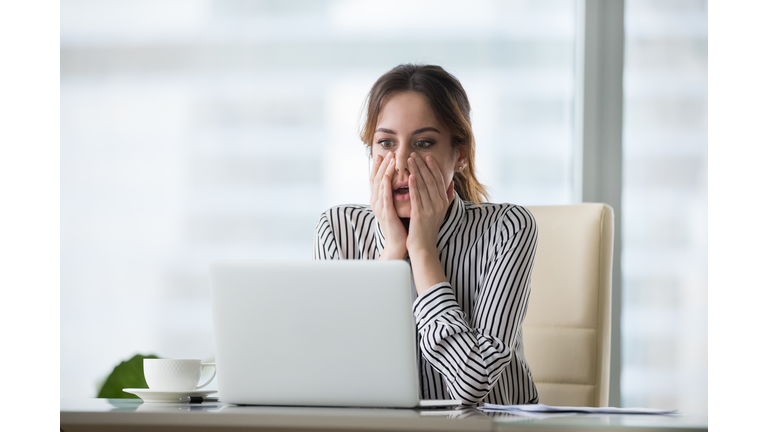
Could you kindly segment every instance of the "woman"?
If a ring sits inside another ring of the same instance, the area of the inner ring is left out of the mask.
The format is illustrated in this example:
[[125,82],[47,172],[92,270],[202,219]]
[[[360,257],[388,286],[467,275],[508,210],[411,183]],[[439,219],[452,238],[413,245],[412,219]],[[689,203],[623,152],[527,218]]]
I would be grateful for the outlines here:
[[474,174],[474,140],[470,120],[470,106],[465,91],[457,79],[438,66],[404,64],[396,67],[379,78],[371,90],[367,102],[367,117],[361,136],[373,159],[370,206],[344,205],[331,208],[322,215],[316,227],[314,259],[405,259],[410,262],[416,294],[413,306],[417,326],[420,363],[420,390],[422,399],[458,399],[467,405],[482,402],[501,404],[538,403],[538,395],[523,353],[521,326],[526,310],[530,289],[530,279],[537,242],[536,221],[526,209],[515,205],[482,203],[488,195]]

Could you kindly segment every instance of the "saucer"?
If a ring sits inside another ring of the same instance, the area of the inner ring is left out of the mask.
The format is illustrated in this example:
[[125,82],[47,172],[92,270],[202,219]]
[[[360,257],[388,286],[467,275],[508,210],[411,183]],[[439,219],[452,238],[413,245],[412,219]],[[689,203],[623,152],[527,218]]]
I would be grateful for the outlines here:
[[187,391],[163,391],[148,389],[127,388],[122,391],[139,396],[144,402],[174,402],[178,403],[180,398],[188,397],[203,397],[217,392],[219,390],[211,389],[206,389]]

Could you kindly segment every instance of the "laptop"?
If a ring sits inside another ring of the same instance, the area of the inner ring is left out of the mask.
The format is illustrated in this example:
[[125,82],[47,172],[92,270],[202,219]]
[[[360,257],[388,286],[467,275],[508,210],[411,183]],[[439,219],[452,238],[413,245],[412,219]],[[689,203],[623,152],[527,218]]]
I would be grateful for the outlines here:
[[453,400],[419,400],[416,334],[412,305],[410,268],[405,261],[219,261],[211,264],[213,322],[219,401],[243,405],[323,406],[411,408],[422,407],[454,407],[461,402]]

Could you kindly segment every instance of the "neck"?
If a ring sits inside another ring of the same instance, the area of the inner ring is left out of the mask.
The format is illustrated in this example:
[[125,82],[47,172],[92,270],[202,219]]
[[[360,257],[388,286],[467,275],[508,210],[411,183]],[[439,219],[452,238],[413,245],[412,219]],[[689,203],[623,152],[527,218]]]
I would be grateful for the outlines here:
[[410,218],[400,218],[400,219],[404,226],[407,234],[409,231]]

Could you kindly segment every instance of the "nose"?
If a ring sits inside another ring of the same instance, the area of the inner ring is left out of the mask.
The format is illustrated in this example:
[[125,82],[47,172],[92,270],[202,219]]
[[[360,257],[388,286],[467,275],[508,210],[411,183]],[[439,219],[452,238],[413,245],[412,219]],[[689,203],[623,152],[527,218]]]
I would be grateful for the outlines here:
[[407,161],[410,155],[410,149],[406,146],[401,146],[395,150],[393,155],[395,159],[395,168],[397,173],[402,172],[409,176]]

